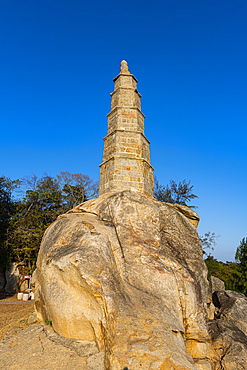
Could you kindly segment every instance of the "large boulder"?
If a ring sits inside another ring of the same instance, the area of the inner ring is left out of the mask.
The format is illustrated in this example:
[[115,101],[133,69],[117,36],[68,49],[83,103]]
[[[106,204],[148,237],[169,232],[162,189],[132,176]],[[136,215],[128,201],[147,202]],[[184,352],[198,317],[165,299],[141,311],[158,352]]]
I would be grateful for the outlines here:
[[4,288],[6,284],[5,272],[5,268],[0,267],[0,292],[3,292],[4,290]]
[[10,263],[8,267],[1,268],[0,271],[0,292],[2,292],[10,294],[14,294],[19,291],[23,291],[27,289],[28,287],[28,282],[21,273],[22,268],[19,268],[23,266],[19,263],[13,262],[11,263]]
[[20,284],[21,275],[18,266],[18,264],[14,262],[15,263],[11,263],[9,267],[5,269],[3,269],[3,273],[1,279],[0,277],[1,283],[0,282],[1,287],[1,290],[7,293],[13,294],[17,292],[19,288],[19,282]]
[[237,327],[231,323],[220,319],[210,321],[209,327],[209,331],[211,336],[213,347],[210,356],[211,361],[213,370],[246,370],[247,366],[247,338],[245,334]]
[[209,279],[209,285],[207,301],[207,311],[208,317],[211,321],[212,320],[216,317],[218,311],[217,307],[213,304],[213,296],[214,292],[221,290],[225,290],[225,283],[220,279],[216,277],[212,276],[210,276]]
[[212,296],[214,292],[220,291],[224,291],[225,289],[225,282],[220,279],[214,276],[210,276],[209,279],[209,292],[211,296]]
[[84,346],[88,369],[102,370],[143,369],[206,370],[211,369],[208,359],[208,345],[209,339],[206,314],[207,282],[207,270],[202,257],[202,250],[197,232],[186,212],[157,201],[136,191],[125,191],[116,193],[107,193],[96,199],[85,202],[68,213],[59,217],[47,230],[42,241],[37,264],[36,289],[36,311],[41,322],[51,323],[54,330],[61,336],[74,340]]
[[[212,365],[214,370],[222,369],[227,370],[246,370],[247,366],[247,298],[245,295],[229,290],[224,290],[224,284],[215,278],[211,282],[213,295],[212,296],[215,309],[215,320],[212,320],[209,325],[209,330],[212,342],[212,352],[210,355]],[[216,290],[217,288],[223,290]]]
[[213,301],[214,305],[218,308],[217,317],[221,319],[230,323],[238,328],[247,336],[247,297],[243,294],[233,291],[228,290],[224,291],[217,291],[213,293]]

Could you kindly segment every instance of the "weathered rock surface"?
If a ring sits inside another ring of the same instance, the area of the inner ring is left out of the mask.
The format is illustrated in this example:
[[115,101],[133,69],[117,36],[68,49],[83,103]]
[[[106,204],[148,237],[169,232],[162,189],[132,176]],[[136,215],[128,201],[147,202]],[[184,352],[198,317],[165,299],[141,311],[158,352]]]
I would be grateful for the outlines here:
[[213,320],[216,316],[218,311],[218,309],[213,303],[213,293],[220,290],[225,290],[225,283],[220,279],[216,277],[212,276],[210,276],[209,279],[209,285],[207,301],[207,310],[208,318],[209,320]]
[[116,193],[107,193],[96,199],[85,202],[68,213],[59,217],[57,221],[50,226],[44,236],[38,259],[36,285],[36,307],[39,319],[44,322],[50,320],[55,331],[61,336],[79,341],[84,345],[81,354],[87,357],[86,365],[88,369],[98,359],[98,370],[147,369],[198,369],[202,370],[211,369],[208,359],[208,336],[206,312],[207,282],[206,278],[207,270],[202,258],[202,251],[196,230],[189,219],[176,209],[135,191],[124,191]]
[[213,347],[212,353],[210,354],[210,358],[213,366],[213,370],[246,370],[247,366],[247,337],[242,331],[232,324],[222,320],[218,319],[211,322],[209,326]]
[[196,212],[190,208],[189,207],[178,204],[174,204],[167,203],[165,204],[175,209],[181,213],[196,227],[198,226],[200,219],[200,218]]
[[212,278],[211,281],[211,289],[213,293],[213,304],[215,308],[214,317],[217,319],[210,321],[209,330],[212,340],[212,351],[210,357],[214,370],[245,370],[247,367],[247,297],[242,294],[233,291],[225,290],[215,290],[218,288],[224,288],[224,284],[216,278]]
[[247,336],[247,297],[240,293],[228,290],[224,291],[218,291],[214,292],[213,297],[213,303],[218,309],[217,317],[231,324],[236,326],[238,328]]
[[13,294],[19,291],[23,291],[28,288],[28,282],[24,278],[20,271],[20,266],[17,262],[12,262],[8,268],[1,268],[0,271],[0,292],[4,292],[6,293]]
[[209,292],[211,296],[212,296],[214,292],[219,291],[224,291],[225,289],[225,283],[220,279],[214,276],[210,276],[209,281]]
[[5,269],[4,268],[0,268],[0,292],[4,291],[4,288],[6,284],[5,271]]
[[18,264],[16,263],[12,263],[9,268],[5,269],[5,268],[0,270],[0,289],[1,293],[3,291],[11,294],[17,292],[19,288],[19,284],[21,276],[18,268]]

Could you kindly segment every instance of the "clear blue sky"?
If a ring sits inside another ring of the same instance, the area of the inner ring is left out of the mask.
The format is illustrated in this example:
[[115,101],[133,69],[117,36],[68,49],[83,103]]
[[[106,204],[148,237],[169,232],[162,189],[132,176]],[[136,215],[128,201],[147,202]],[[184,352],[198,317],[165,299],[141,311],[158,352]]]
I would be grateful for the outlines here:
[[246,217],[247,191],[246,150],[247,116],[247,0],[151,0],[107,0],[103,1],[63,0],[2,0],[0,15],[0,124],[1,128],[0,147],[0,174],[15,179],[34,174],[41,176],[45,173],[54,176],[61,171],[86,174],[98,181],[103,145],[103,138],[106,134],[107,122],[106,115],[110,108],[110,93],[113,89],[112,79],[118,74],[120,60],[127,59],[130,70],[139,81],[138,87],[142,96],[142,111],[146,115],[145,132],[151,143],[151,161],[160,183],[166,184],[171,180],[191,180],[195,193],[200,197],[194,203],[201,218],[199,234],[210,231],[220,235],[213,255],[220,260],[233,260],[236,248],[242,238],[247,236]]

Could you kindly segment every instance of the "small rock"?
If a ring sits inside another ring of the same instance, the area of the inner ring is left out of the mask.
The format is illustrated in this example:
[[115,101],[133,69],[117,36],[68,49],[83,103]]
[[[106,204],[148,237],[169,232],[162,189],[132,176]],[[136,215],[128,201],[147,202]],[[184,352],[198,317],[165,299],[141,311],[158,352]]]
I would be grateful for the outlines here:
[[38,322],[37,314],[38,313],[34,312],[29,316],[27,321],[29,325],[31,325],[37,322]]

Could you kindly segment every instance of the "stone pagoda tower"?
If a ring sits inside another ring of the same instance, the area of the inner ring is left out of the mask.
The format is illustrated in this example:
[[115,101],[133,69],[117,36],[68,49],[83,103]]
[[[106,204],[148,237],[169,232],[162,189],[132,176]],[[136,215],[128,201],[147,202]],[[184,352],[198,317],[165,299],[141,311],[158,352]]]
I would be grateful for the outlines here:
[[129,72],[127,62],[123,60],[121,63],[120,73],[113,79],[114,83],[114,91],[110,94],[112,98],[111,105],[111,110],[108,115],[108,133],[104,140],[104,147],[103,162],[100,166],[100,179],[99,196],[110,191],[137,190],[145,194],[153,196],[153,168],[150,163],[150,156],[149,145],[150,143],[144,134],[144,119],[145,117],[141,111],[141,105],[140,101],[141,95],[137,90],[137,80],[134,75]]

